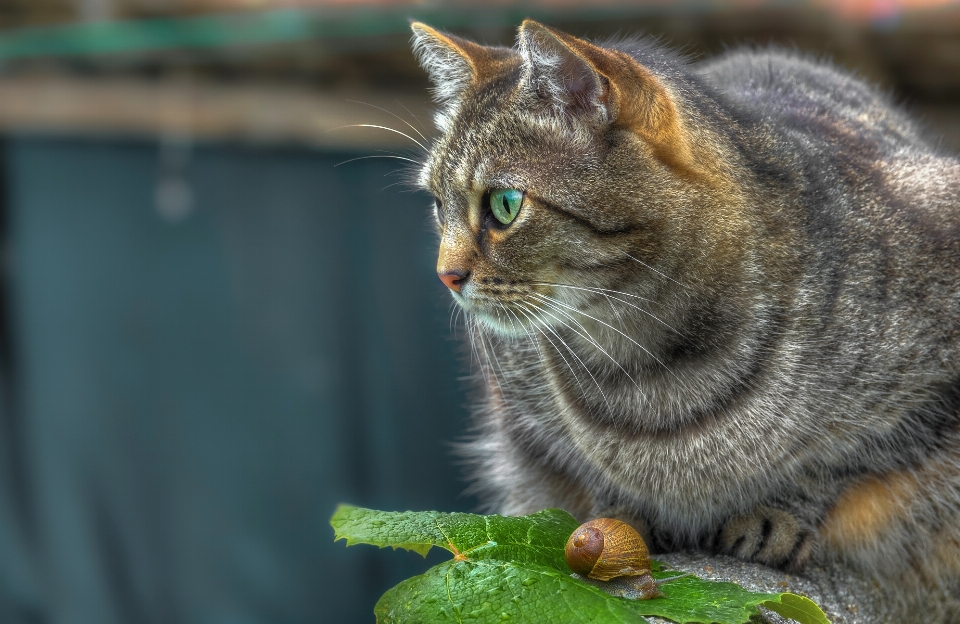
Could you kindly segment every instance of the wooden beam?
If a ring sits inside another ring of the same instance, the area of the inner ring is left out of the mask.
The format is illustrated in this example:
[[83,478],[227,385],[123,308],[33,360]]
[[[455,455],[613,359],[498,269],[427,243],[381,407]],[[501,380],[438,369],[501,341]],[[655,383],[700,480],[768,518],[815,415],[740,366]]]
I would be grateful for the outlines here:
[[404,122],[374,107],[385,109],[404,119],[428,136],[432,129],[430,105],[426,92],[422,97],[371,90],[324,91],[304,86],[263,83],[227,84],[190,78],[147,79],[143,78],[83,78],[67,76],[27,76],[23,77],[0,77],[0,131],[82,135],[99,134],[146,136],[172,134],[200,139],[302,144],[332,148],[418,149],[414,142],[392,131],[366,127],[343,127],[355,124],[382,125],[410,135],[423,142]]

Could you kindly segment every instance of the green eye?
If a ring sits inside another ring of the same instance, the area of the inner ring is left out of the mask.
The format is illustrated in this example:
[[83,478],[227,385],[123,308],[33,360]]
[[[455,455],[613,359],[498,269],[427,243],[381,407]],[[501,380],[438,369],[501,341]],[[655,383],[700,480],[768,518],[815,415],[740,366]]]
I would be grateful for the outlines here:
[[518,213],[522,203],[523,197],[523,192],[515,189],[495,189],[490,192],[489,199],[491,211],[498,221],[505,225],[509,224],[514,220]]

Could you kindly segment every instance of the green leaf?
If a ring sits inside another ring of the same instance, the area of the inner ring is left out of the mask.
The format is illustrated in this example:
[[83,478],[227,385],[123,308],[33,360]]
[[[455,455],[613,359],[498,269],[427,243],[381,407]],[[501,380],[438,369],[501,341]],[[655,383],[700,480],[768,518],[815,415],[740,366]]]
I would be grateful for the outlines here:
[[805,624],[831,624],[824,613],[812,600],[805,597],[789,593],[782,593],[777,598],[761,603],[764,607],[773,611],[786,618],[792,619]]
[[384,512],[340,505],[330,521],[335,530],[335,540],[346,539],[348,546],[360,543],[411,550],[425,556],[432,546],[446,548],[456,556],[475,560],[495,559],[505,561],[538,563],[568,573],[563,551],[567,538],[580,525],[569,513],[558,509],[547,509],[525,517],[486,516],[464,513],[420,512]]
[[568,574],[546,566],[488,560],[484,561],[450,561],[433,567],[424,574],[407,580],[387,591],[378,602],[374,610],[378,624],[410,623],[472,622],[483,623],[580,622],[596,624],[642,624],[647,621],[621,599],[615,599],[599,589],[575,579]]
[[[336,539],[347,539],[347,546],[360,543],[412,550],[424,555],[435,545],[453,552],[455,558],[405,581],[385,593],[375,607],[378,623],[407,622],[428,624],[444,622],[487,624],[509,622],[596,622],[600,624],[644,623],[646,615],[663,617],[682,624],[745,624],[762,606],[804,624],[830,624],[813,601],[791,594],[764,594],[750,592],[733,583],[708,582],[690,575],[661,585],[663,597],[641,602],[609,595],[596,586],[572,577],[564,559],[564,544],[579,522],[562,510],[549,509],[524,517],[483,516],[463,513],[418,512],[383,512],[341,505],[331,519]],[[655,578],[675,576],[677,572],[661,571],[661,563],[651,562]]]
[[345,539],[348,546],[359,544],[369,544],[383,548],[389,546],[395,550],[401,548],[419,553],[425,557],[433,545],[446,547],[447,540],[438,527],[431,512],[384,512],[360,508],[347,505],[339,505],[330,522],[335,531],[335,541]]
[[[660,588],[664,595],[661,599],[633,602],[635,610],[644,615],[654,615],[666,618],[682,624],[742,623],[748,621],[751,616],[758,613],[756,606],[778,598],[778,594],[761,594],[748,591],[734,583],[707,581],[690,575],[664,584]],[[655,578],[676,576],[677,571],[654,573]]]

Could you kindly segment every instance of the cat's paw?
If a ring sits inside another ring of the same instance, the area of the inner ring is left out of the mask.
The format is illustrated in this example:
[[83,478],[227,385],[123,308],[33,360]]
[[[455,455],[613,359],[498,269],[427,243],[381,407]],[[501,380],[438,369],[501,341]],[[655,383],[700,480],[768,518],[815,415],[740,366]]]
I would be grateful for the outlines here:
[[806,565],[815,543],[815,532],[803,526],[791,513],[776,508],[760,506],[751,513],[733,518],[724,526],[717,537],[716,549],[721,553],[728,554],[747,561],[752,561],[791,571],[799,571]]

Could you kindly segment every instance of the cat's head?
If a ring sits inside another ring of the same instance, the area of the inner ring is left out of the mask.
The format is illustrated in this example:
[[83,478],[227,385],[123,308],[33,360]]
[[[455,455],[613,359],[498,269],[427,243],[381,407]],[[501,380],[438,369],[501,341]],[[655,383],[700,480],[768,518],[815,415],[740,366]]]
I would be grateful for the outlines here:
[[435,85],[434,94],[440,106],[436,119],[441,134],[432,147],[418,180],[422,186],[434,194],[440,239],[437,272],[462,308],[502,335],[517,335],[534,320],[546,325],[563,323],[567,305],[587,314],[593,308],[610,305],[609,294],[652,295],[677,285],[674,276],[701,250],[696,245],[712,246],[712,228],[695,213],[717,188],[719,175],[692,128],[676,84],[662,77],[624,50],[601,47],[529,20],[521,25],[516,48],[482,46],[414,22],[414,50]]

